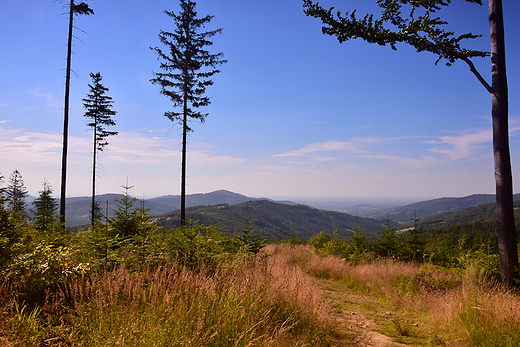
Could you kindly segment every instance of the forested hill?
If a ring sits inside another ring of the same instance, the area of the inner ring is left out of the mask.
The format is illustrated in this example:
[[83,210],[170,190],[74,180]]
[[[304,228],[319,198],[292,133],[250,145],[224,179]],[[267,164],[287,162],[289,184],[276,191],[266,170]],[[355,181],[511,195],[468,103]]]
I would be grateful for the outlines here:
[[[234,230],[239,231],[246,227],[248,219],[252,220],[254,229],[260,229],[261,236],[275,240],[284,239],[290,237],[292,233],[299,238],[308,239],[322,231],[332,235],[333,230],[338,228],[342,237],[349,234],[348,229],[354,229],[359,221],[359,228],[365,228],[365,233],[372,234],[379,232],[379,228],[385,221],[375,219],[358,217],[344,213],[321,210],[302,205],[290,205],[264,200],[255,200],[233,205],[224,204],[211,206],[203,206],[188,208],[186,214],[188,219],[208,224],[217,224],[222,228],[222,232],[233,234]],[[178,224],[180,219],[180,211],[174,211],[157,217],[157,224],[164,227],[170,227]]]
[[[478,222],[486,222],[496,220],[496,203],[494,202],[464,209],[454,212],[449,212],[423,218],[420,218],[417,223],[417,227],[420,229],[435,229],[453,226],[462,224]],[[515,217],[520,217],[520,201],[514,201],[515,213]],[[412,221],[402,225],[403,228],[414,226]]]
[[[445,217],[440,214],[459,211],[465,209],[495,202],[495,195],[491,194],[475,194],[470,196],[455,198],[441,198],[414,203],[394,209],[388,212],[389,219],[401,223],[406,223],[411,221],[414,217],[414,211],[417,218],[422,219],[431,216],[438,216],[438,219]],[[514,194],[514,201],[520,200],[520,194]]]
[[[225,190],[220,190],[202,194],[191,194],[186,196],[186,203],[187,207],[194,206],[222,204],[224,203],[232,205],[258,199]],[[75,197],[73,198],[68,198],[66,206],[67,212],[67,223],[69,226],[82,225],[87,225],[90,221],[90,212],[91,197]],[[180,195],[166,195],[150,199],[146,199],[145,207],[149,209],[149,214],[154,215],[162,214],[179,209],[180,209]],[[112,210],[117,208],[116,198],[121,199],[124,194],[104,194],[96,197],[96,198],[105,214],[107,201],[108,205],[109,216],[112,216]]]

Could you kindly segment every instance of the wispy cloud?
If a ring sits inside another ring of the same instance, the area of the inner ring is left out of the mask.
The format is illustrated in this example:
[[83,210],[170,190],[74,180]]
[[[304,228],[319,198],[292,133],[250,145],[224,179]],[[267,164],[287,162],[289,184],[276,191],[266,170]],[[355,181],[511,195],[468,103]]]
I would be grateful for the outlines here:
[[484,130],[482,129],[478,130],[469,131],[459,135],[442,136],[437,140],[433,140],[423,141],[423,143],[430,144],[440,145],[440,146],[428,149],[432,152],[446,155],[451,160],[458,160],[470,157],[476,151],[484,146],[484,144],[488,143],[493,140],[491,130],[488,129]]
[[349,141],[335,141],[331,140],[325,142],[310,144],[298,150],[290,152],[279,154],[272,155],[275,157],[307,156],[313,156],[317,153],[330,152],[343,152],[360,153],[364,150],[355,142]]
[[[178,140],[174,139],[157,137],[150,137],[144,134],[131,132],[121,132],[115,137],[109,140],[111,144],[107,148],[107,154],[110,159],[115,161],[138,164],[154,163],[157,164],[169,160],[176,160],[180,158],[180,148]],[[210,148],[199,149],[195,148],[189,151],[189,166],[197,165],[220,166],[236,165],[245,161],[247,159],[228,156],[213,155]],[[203,145],[202,147],[208,147]]]
[[390,155],[380,154],[373,155],[366,155],[362,157],[367,158],[373,158],[387,160],[395,162],[407,167],[418,169],[426,167],[440,162],[442,161],[438,159],[430,156],[422,156],[418,159],[409,157]]
[[55,99],[54,95],[50,94],[51,93],[42,92],[43,87],[40,86],[30,92],[32,94],[36,96],[44,98],[46,101],[46,106],[55,107],[62,107],[62,104]]
[[2,152],[3,162],[5,163],[10,161],[15,162],[20,162],[37,163],[53,161],[59,159],[58,151],[61,146],[61,137],[57,135],[52,135],[40,133],[24,132],[17,130],[5,130],[0,128],[0,135],[2,139],[0,142],[0,151]]

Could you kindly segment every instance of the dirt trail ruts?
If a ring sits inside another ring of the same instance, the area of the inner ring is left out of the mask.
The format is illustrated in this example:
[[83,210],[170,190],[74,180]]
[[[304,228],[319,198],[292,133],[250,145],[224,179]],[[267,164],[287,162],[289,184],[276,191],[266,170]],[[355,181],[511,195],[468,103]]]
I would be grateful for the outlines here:
[[[357,295],[353,295],[349,294],[345,291],[334,289],[325,285],[319,285],[325,293],[326,298],[333,308],[330,314],[338,324],[338,330],[346,335],[346,337],[337,339],[338,346],[375,347],[409,347],[408,345],[392,341],[392,338],[376,331],[378,327],[377,323],[358,312],[342,309],[343,305],[352,306],[362,305],[362,302],[370,299]],[[386,314],[391,315],[388,311]]]

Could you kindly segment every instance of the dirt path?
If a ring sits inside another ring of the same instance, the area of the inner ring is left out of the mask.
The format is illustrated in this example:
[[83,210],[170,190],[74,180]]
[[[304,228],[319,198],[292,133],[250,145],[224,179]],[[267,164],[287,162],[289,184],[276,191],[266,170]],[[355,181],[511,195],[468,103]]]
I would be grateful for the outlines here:
[[[338,331],[344,336],[337,339],[338,346],[380,347],[410,347],[407,345],[392,341],[392,338],[379,332],[380,326],[372,319],[368,318],[356,309],[365,306],[370,306],[377,307],[377,303],[369,301],[371,299],[356,295],[350,294],[339,286],[321,283],[320,286],[324,292],[326,298],[330,303],[331,307],[333,308],[331,313],[338,324]],[[388,320],[392,318],[392,313],[388,312],[378,313],[374,311],[374,316],[381,315],[385,315],[384,319]]]

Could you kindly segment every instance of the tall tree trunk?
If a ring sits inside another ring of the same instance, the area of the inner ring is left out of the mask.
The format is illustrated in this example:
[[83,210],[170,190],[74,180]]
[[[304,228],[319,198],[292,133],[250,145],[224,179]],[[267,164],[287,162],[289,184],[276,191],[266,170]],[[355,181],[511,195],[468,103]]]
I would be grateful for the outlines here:
[[65,227],[66,182],[67,159],[68,143],[68,127],[69,115],[70,83],[71,61],[71,53],[72,37],[74,9],[74,1],[71,0],[69,10],[69,27],[68,36],[67,59],[65,93],[64,119],[63,138],[62,166],[61,169],[61,181],[60,204],[60,222],[63,228]]
[[492,72],[492,111],[493,133],[493,144],[495,167],[496,193],[498,240],[502,280],[507,283],[513,284],[518,275],[518,254],[513,205],[513,191],[508,132],[508,91],[506,73],[502,0],[489,0],[489,16]]
[[186,186],[186,168],[187,134],[187,92],[185,89],[184,94],[183,117],[183,133],[182,148],[181,181],[181,226],[185,226],[185,212],[186,206],[185,202]]
[[94,230],[96,209],[95,202],[95,195],[96,173],[96,166],[97,144],[97,140],[96,142],[97,134],[97,122],[95,119],[94,124],[94,137],[93,144],[94,142],[93,149],[93,159],[92,180],[92,191],[91,212],[91,224],[92,230]]

